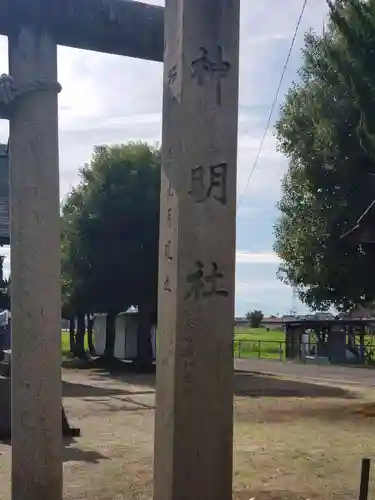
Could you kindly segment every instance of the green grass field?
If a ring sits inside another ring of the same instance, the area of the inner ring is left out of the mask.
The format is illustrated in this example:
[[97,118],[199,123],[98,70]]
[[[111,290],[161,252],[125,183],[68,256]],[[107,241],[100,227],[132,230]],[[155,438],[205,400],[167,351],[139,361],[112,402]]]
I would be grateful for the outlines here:
[[[283,331],[268,331],[265,329],[237,328],[234,333],[234,352],[236,357],[255,357],[279,359],[281,355],[280,348],[283,354],[285,349],[283,342],[285,341]],[[61,341],[62,345],[62,351],[63,355],[68,355],[70,351],[69,332],[62,331]],[[87,350],[87,340],[85,340],[85,346]]]
[[264,328],[254,328],[240,327],[235,329],[235,340],[260,341],[281,342],[285,342],[285,335],[282,330],[278,330],[268,331]]
[[234,353],[236,357],[248,358],[251,357],[266,359],[280,359],[284,357],[285,353],[285,333],[281,330],[268,331],[262,328],[256,329],[246,328],[240,327],[242,328],[236,328],[234,336]]
[[[281,330],[268,331],[263,328],[256,329],[241,327],[235,329],[234,334],[234,356],[240,358],[253,358],[285,360],[285,333]],[[69,332],[63,331],[61,336],[62,352],[63,356],[69,356],[70,351],[69,336]],[[366,336],[365,339],[366,350],[375,352],[375,340],[373,336]],[[85,338],[85,348],[88,349],[87,342]]]
[[61,343],[62,353],[65,354],[69,352],[70,351],[69,332],[62,331],[61,338]]
[[[70,345],[69,332],[65,331],[62,331],[61,338],[61,344],[62,354],[64,355],[68,355],[70,352]],[[85,348],[87,351],[88,347],[87,342],[87,337],[85,337]]]

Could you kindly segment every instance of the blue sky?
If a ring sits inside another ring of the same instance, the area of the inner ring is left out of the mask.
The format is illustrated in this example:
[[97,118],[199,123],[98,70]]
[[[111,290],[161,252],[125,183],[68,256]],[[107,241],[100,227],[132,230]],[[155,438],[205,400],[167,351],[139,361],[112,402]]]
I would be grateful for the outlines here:
[[[243,192],[261,140],[302,5],[303,0],[241,0],[240,93],[239,120],[238,193],[243,196],[237,222],[236,315],[242,315],[254,308],[262,309],[266,314],[288,313],[292,304],[292,291],[276,279],[278,260],[272,251],[273,241],[273,226],[277,217],[276,203],[280,195],[280,181],[287,168],[287,161],[277,150],[272,126],[267,136],[258,164],[247,191]],[[63,88],[59,99],[60,113],[60,176],[62,197],[77,181],[78,168],[90,158],[92,147],[97,144],[125,142],[131,140],[144,140],[153,143],[160,142],[161,128],[162,66],[156,63],[59,47],[59,80]],[[311,28],[320,33],[326,20],[326,0],[309,0],[285,78],[274,118],[274,122],[286,91],[297,77],[297,71],[300,64],[304,33]],[[0,73],[7,72],[7,44],[5,38],[0,37]],[[6,141],[8,134],[7,122],[0,121],[0,141]],[[146,3],[163,5],[163,0],[150,0]],[[298,311],[305,311],[304,305],[298,304]],[[5,265],[9,268],[9,257]]]

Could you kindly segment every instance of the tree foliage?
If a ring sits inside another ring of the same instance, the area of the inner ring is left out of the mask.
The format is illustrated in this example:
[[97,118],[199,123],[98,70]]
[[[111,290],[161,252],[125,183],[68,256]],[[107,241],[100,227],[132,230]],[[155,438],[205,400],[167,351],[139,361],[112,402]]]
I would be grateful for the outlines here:
[[[276,127],[279,149],[289,158],[289,167],[282,184],[282,195],[279,205],[281,215],[275,227],[275,250],[282,259],[280,279],[297,288],[300,298],[313,309],[326,309],[331,306],[344,310],[375,298],[375,285],[371,275],[374,258],[362,252],[341,236],[352,227],[374,197],[374,185],[370,183],[369,173],[375,172],[372,144],[372,135],[374,115],[371,110],[374,104],[373,95],[370,90],[373,86],[375,74],[371,64],[364,65],[367,52],[375,42],[374,8],[375,2],[370,0],[367,6],[355,0],[339,2],[332,7],[332,19],[322,37],[311,33],[306,34],[302,66],[300,70],[300,83],[294,85],[288,92]],[[349,46],[352,39],[344,33],[344,20],[358,36],[353,47]],[[367,12],[365,17],[358,15],[358,8]],[[366,101],[371,100],[371,105],[366,109]]]
[[[62,263],[63,277],[62,284],[65,310],[84,317],[85,313],[102,312],[107,314],[107,328],[113,332],[107,335],[106,351],[108,355],[113,355],[114,341],[113,331],[116,315],[131,305],[138,306],[142,324],[147,323],[149,317],[156,309],[157,293],[158,245],[160,185],[160,150],[141,143],[130,143],[125,145],[95,147],[91,162],[80,171],[81,180],[78,186],[71,191],[62,206]],[[150,348],[147,337],[141,353]]]
[[360,117],[357,128],[357,133],[362,147],[375,159],[375,70],[374,66],[375,40],[374,36],[375,30],[375,0],[344,0],[334,3],[329,0],[331,18],[334,25],[341,37],[341,50],[337,50],[337,46],[332,46],[330,50],[331,59],[345,82],[352,89],[354,100],[354,104],[358,111]]
[[252,328],[260,328],[261,324],[263,320],[264,316],[263,312],[259,310],[254,310],[251,312],[247,313],[246,318],[249,320],[251,329]]

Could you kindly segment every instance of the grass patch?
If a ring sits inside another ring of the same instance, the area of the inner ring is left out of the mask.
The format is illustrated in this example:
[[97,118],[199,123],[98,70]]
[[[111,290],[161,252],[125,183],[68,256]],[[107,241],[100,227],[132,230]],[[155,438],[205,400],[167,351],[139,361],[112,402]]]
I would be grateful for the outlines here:
[[62,331],[61,336],[61,346],[62,352],[64,355],[70,352],[70,347],[69,332]]
[[234,340],[234,356],[241,358],[251,358],[274,359],[284,359],[285,355],[285,333],[281,330],[269,330],[262,328],[256,329],[240,327],[235,329]]
[[[61,334],[61,347],[62,353],[65,357],[70,355],[70,338],[69,331],[62,331]],[[87,338],[87,334],[85,337],[85,350],[88,350]]]
[[285,335],[284,331],[280,330],[272,330],[268,331],[264,328],[254,328],[240,327],[235,329],[235,340],[260,341],[281,342],[285,342]]
[[[283,343],[285,340],[284,332],[280,331],[267,331],[266,329],[236,328],[234,334],[234,353],[235,357],[256,357],[276,359],[280,359],[280,347],[282,350],[282,354],[285,355],[285,347]],[[62,353],[65,357],[70,355],[70,348],[69,331],[62,331],[61,336],[61,345]],[[87,339],[87,335],[85,338],[85,349],[88,350]]]

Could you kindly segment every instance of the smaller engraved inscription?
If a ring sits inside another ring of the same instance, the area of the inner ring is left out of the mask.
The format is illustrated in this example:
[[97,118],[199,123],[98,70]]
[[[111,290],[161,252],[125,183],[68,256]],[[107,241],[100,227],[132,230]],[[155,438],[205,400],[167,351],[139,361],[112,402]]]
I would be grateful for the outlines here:
[[165,244],[165,251],[164,249],[165,257],[170,263],[173,259],[172,250],[172,243],[173,242],[169,241]]
[[[228,165],[225,161],[221,163],[209,166],[206,170],[203,166],[192,167],[191,172],[191,188],[189,193],[197,203],[201,203],[210,198],[213,198],[224,205],[227,205],[227,175]],[[207,175],[208,177],[208,183],[207,180]]]
[[177,78],[178,74],[177,70],[177,66],[176,64],[172,66],[168,73],[168,85],[173,85]]
[[199,86],[205,85],[206,78],[215,80],[217,88],[216,93],[216,101],[219,107],[221,104],[221,80],[227,77],[230,71],[231,67],[230,63],[223,60],[223,50],[221,46],[218,46],[217,51],[217,55],[215,59],[211,59],[209,52],[205,47],[200,47],[200,51],[201,55],[191,63],[192,69],[192,78],[196,78]]
[[173,197],[174,195],[171,183],[171,181],[169,180],[167,192],[167,194],[169,197]]
[[183,338],[183,350],[181,355],[184,367],[184,379],[186,384],[190,384],[193,383],[194,377],[194,370],[196,366],[196,362],[194,354],[194,347],[193,338],[189,335]]
[[228,290],[220,287],[220,280],[226,277],[219,269],[217,262],[212,262],[210,273],[206,274],[205,272],[204,265],[201,261],[197,261],[195,265],[196,267],[195,271],[187,276],[186,280],[190,287],[185,297],[185,300],[191,297],[198,301],[202,297],[209,297],[215,295],[226,297],[230,296]]
[[171,228],[172,224],[172,210],[173,209],[169,208],[167,214],[167,219],[168,227]]
[[164,290],[169,292],[173,291],[171,289],[169,277],[166,277],[165,281],[164,282]]

